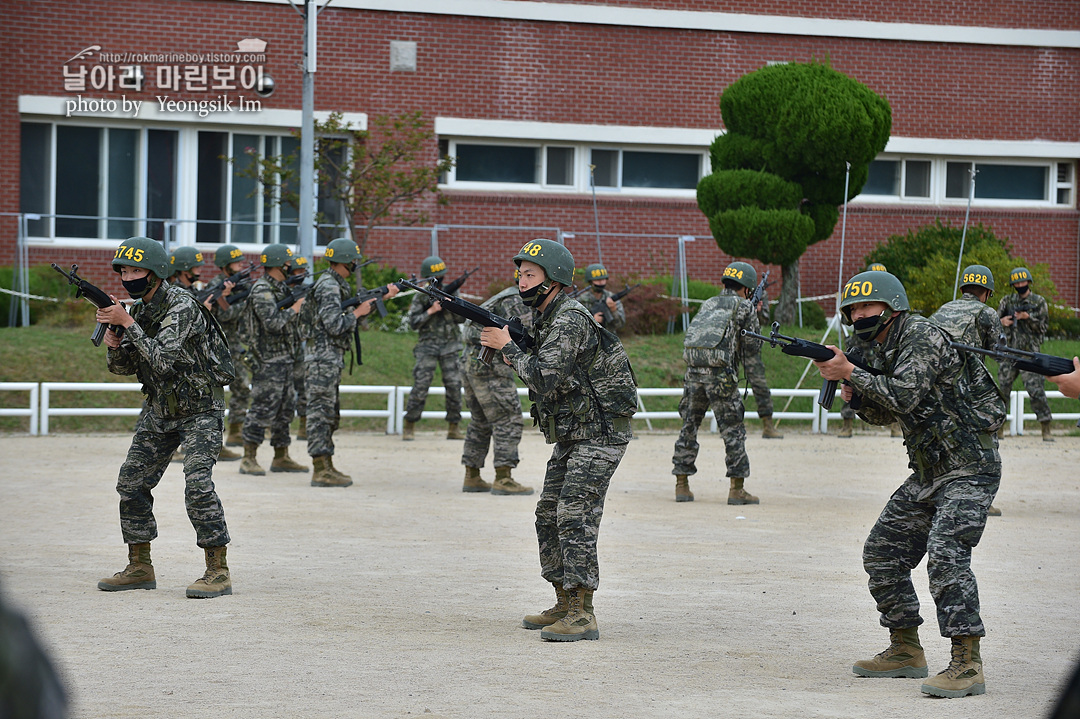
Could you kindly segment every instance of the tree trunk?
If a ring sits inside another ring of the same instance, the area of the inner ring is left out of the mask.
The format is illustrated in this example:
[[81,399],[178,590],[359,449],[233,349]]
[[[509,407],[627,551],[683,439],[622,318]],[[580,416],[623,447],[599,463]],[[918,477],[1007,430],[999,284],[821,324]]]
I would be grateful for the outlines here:
[[796,301],[798,296],[800,270],[799,259],[793,263],[782,267],[782,285],[773,319],[785,325],[798,324],[798,310]]

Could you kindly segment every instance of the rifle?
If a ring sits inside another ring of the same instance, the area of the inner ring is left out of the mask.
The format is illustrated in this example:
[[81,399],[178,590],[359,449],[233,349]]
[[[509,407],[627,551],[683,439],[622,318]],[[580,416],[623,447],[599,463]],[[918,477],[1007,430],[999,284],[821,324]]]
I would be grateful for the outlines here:
[[[307,292],[313,287],[313,283],[301,285],[293,290],[278,302],[277,307],[278,310],[288,309],[299,300],[306,296]],[[313,274],[306,272],[303,274],[290,275],[286,277],[285,284],[288,286],[293,286],[302,282],[309,277],[315,277],[327,271],[327,268]]]
[[[249,279],[256,266],[253,262],[249,262],[248,267],[231,275],[225,280],[234,284],[233,292],[225,298],[227,303],[231,305],[247,297],[250,292]],[[221,296],[225,288],[223,284],[212,289],[206,289],[196,294],[196,299],[201,304],[209,298],[212,304]],[[236,293],[244,292],[243,296],[237,297]]]
[[[769,277],[770,271],[766,270],[761,280],[756,287],[750,299],[754,312],[758,312],[758,304],[763,300],[765,291],[768,285],[767,282]],[[766,311],[766,319],[768,315]]]
[[[109,295],[96,286],[77,276],[78,265],[73,263],[69,274],[56,264],[52,262],[51,267],[67,278],[69,284],[76,286],[76,299],[82,297],[98,308],[102,309],[117,304]],[[108,326],[99,322],[91,336],[91,340],[95,347],[100,346],[107,329],[111,329],[118,338],[123,336],[125,327],[113,325]]]
[[467,272],[449,283],[441,289],[448,294],[452,294],[458,291],[468,279],[473,274],[481,268],[478,266]]
[[[603,315],[602,324],[607,325],[611,323],[614,319],[605,299],[597,299],[591,304],[590,311],[593,315],[600,313]],[[612,295],[613,301],[619,301],[633,290],[642,285],[640,283],[625,288],[619,292]],[[587,285],[582,292],[589,287]]]
[[[784,354],[805,357],[815,361],[827,361],[836,356],[834,352],[826,346],[806,340],[783,335],[779,333],[779,322],[772,322],[770,337],[741,329],[741,335],[752,337],[767,342],[773,347],[780,346]],[[831,409],[834,399],[838,381],[834,380],[823,380],[817,403],[827,410]],[[875,376],[881,376],[883,372],[867,364],[860,351],[855,348],[845,355],[851,363]],[[852,408],[857,409],[861,402],[857,404],[853,396]]]
[[1003,337],[998,340],[994,348],[989,350],[950,341],[950,346],[961,351],[980,354],[991,357],[1000,362],[1011,362],[1020,370],[1047,376],[1054,376],[1071,373],[1074,369],[1072,360],[1051,355],[1012,348],[1006,345]]
[[1016,318],[1016,314],[1019,312],[1025,312],[1029,313],[1036,307],[1025,302],[1014,306],[1010,312],[1001,316],[1006,317],[1010,317],[1013,321],[1013,325],[1015,328]]
[[[431,300],[440,302],[442,308],[462,318],[473,321],[484,327],[508,328],[512,341],[525,352],[531,349],[534,344],[532,337],[526,332],[518,317],[508,319],[497,315],[484,308],[448,293],[444,290],[433,286],[422,287],[402,278],[397,284],[425,293]],[[496,351],[482,345],[479,360],[489,367]]]
[[[375,300],[375,307],[381,317],[386,317],[387,311],[383,299],[388,292],[388,289],[386,285],[370,289],[360,289],[357,294],[341,302],[341,309],[343,312],[373,299]],[[397,286],[399,290],[404,289],[404,285],[400,282],[392,284]]]

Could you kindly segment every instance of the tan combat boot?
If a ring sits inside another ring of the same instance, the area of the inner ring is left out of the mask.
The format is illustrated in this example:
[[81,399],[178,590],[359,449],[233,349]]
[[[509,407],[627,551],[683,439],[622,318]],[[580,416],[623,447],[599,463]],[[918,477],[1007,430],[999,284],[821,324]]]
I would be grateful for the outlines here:
[[307,425],[306,416],[299,416],[299,426],[296,437],[298,441],[307,441]]
[[346,487],[353,484],[352,480],[347,476],[333,470],[329,455],[323,456],[313,456],[312,459],[314,470],[310,485],[316,487]]
[[402,434],[402,441],[413,441],[415,437],[414,435],[415,429],[415,423],[405,420],[403,425]]
[[949,666],[943,671],[921,685],[921,691],[930,695],[949,698],[960,698],[970,695],[980,695],[985,693],[985,682],[980,651],[980,638],[971,636],[952,637],[951,658]]
[[895,438],[899,437],[903,437],[902,431],[898,422],[890,423],[890,437]]
[[759,504],[759,498],[748,493],[743,489],[744,478],[731,477],[730,481],[729,495],[727,503],[731,505]]
[[[523,627],[530,630],[541,629],[551,625],[566,616],[569,606],[568,595],[561,585],[553,583],[557,599],[555,606],[543,611],[539,614],[527,615],[522,622]],[[584,608],[589,614],[593,614],[593,591],[589,590],[585,595]]]
[[343,481],[348,483],[342,486],[348,486],[353,483],[351,476],[337,470],[332,461],[333,456],[329,454],[326,458],[327,467],[330,473],[338,477]]
[[1002,426],[999,427],[997,431],[997,435],[999,440],[1003,440],[1005,437],[1005,427],[1003,423]]
[[565,641],[594,640],[599,639],[598,626],[595,617],[590,608],[585,609],[585,600],[586,594],[591,594],[590,590],[583,587],[578,587],[567,591],[567,598],[568,606],[566,615],[541,631],[541,637],[546,640],[553,641]]
[[856,661],[851,670],[856,674],[865,677],[892,677],[922,678],[928,675],[924,652],[919,641],[917,627],[890,630],[890,644],[888,648],[871,659]]
[[766,439],[783,439],[784,435],[778,432],[776,428],[771,415],[769,416],[761,417],[762,425],[763,428],[762,437]]
[[688,475],[676,475],[676,481],[675,498],[676,502],[690,502],[694,501],[694,496],[688,485]]
[[988,516],[1001,516],[1002,514],[1001,510],[992,505],[988,508]]
[[242,455],[229,449],[224,445],[219,449],[218,461],[236,461],[241,459]]
[[232,594],[232,585],[226,558],[226,546],[204,548],[206,567],[204,575],[187,588],[186,593],[187,598],[211,598]]
[[244,455],[239,470],[241,474],[247,474],[261,476],[266,474],[265,470],[257,463],[256,454],[258,448],[257,444],[249,442],[244,442]]
[[99,581],[98,588],[105,591],[119,591],[139,589],[156,589],[156,579],[150,556],[150,543],[128,544],[128,565],[124,570]]
[[490,492],[492,485],[481,479],[480,468],[465,466],[465,476],[463,484],[462,491],[470,493]]
[[235,447],[242,447],[244,443],[242,435],[243,422],[230,422],[228,425],[228,433],[225,442],[226,446]]
[[524,486],[520,484],[512,478],[511,473],[512,468],[508,466],[495,468],[496,475],[490,491],[494,495],[499,495],[508,496],[515,495],[526,496],[534,493],[533,487]]
[[837,434],[838,437],[843,438],[851,438],[853,435],[853,420],[849,418],[845,418],[841,428]]
[[288,453],[288,447],[274,447],[275,455],[270,467],[270,472],[292,472],[296,473],[309,471],[308,467],[300,464],[291,459]]
[[1042,432],[1042,441],[1047,442],[1053,442],[1055,441],[1051,434],[1051,421],[1045,421],[1040,423]]
[[448,423],[447,440],[464,440],[465,436],[460,431],[458,423]]

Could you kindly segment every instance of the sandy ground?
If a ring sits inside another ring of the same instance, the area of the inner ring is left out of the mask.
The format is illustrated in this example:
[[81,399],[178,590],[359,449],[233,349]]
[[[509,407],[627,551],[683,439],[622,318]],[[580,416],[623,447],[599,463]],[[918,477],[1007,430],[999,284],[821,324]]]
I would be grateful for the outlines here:
[[[988,633],[983,645],[988,694],[959,700],[932,699],[919,693],[919,680],[856,678],[849,666],[886,646],[860,563],[861,543],[891,491],[906,474],[901,441],[869,433],[847,440],[793,432],[782,441],[748,440],[753,474],[746,487],[763,498],[761,506],[727,507],[721,441],[705,436],[694,503],[675,504],[670,466],[674,434],[646,434],[633,441],[609,492],[600,538],[602,586],[595,596],[601,640],[553,644],[520,627],[521,615],[548,607],[554,595],[539,577],[532,514],[536,498],[461,494],[460,444],[426,432],[413,443],[375,434],[341,434],[336,464],[358,480],[351,489],[312,489],[306,475],[239,476],[236,463],[219,464],[215,477],[233,539],[228,552],[236,593],[213,600],[187,600],[184,587],[202,574],[202,557],[183,509],[181,470],[173,464],[155,494],[161,537],[153,544],[158,590],[102,593],[95,582],[125,566],[113,483],[129,440],[122,436],[0,437],[0,576],[7,601],[27,612],[71,690],[74,717],[542,717],[995,717],[1044,717],[1080,653],[1078,549],[1080,542],[1080,438],[1059,437],[1052,446],[1029,436],[1004,441],[1005,476],[996,504],[1005,515],[991,520],[974,560]],[[927,622],[922,633],[932,674],[948,663],[948,644],[938,634],[923,564],[915,574]],[[528,430],[518,479],[539,487],[548,448]]]

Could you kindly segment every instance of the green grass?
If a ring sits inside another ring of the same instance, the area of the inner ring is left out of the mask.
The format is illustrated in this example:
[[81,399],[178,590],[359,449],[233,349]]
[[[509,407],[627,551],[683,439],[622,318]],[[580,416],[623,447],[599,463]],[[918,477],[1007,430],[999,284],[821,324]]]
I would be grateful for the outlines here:
[[[106,368],[104,347],[95,348],[89,340],[91,327],[68,328],[34,325],[23,328],[0,328],[0,381],[13,382],[65,381],[70,382],[135,382],[135,378],[111,375]],[[375,332],[361,332],[364,364],[342,375],[342,383],[357,385],[411,385],[415,333]],[[681,388],[685,366],[682,360],[682,335],[627,336],[624,341],[641,387]],[[766,347],[761,351],[771,387],[793,388],[806,366],[806,361]],[[131,431],[133,417],[55,417],[50,419],[50,432]],[[139,403],[138,393],[118,392],[64,392],[53,403],[71,407],[133,407]],[[342,409],[385,409],[385,398],[379,395],[342,395]],[[1041,348],[1047,353],[1068,357],[1080,354],[1080,340],[1050,340]],[[648,397],[644,403],[649,410],[675,411],[679,397]],[[381,429],[386,422],[376,419],[344,419],[342,429]],[[0,392],[0,407],[27,406],[26,392]],[[15,417],[0,418],[0,431],[28,431],[28,419]],[[819,341],[823,331],[786,327],[783,333]],[[1052,412],[1076,412],[1075,400],[1051,400]],[[804,388],[819,388],[820,378],[812,367],[802,382]],[[809,411],[812,399],[800,398],[792,401],[789,411]],[[430,397],[427,410],[442,411],[442,397]],[[676,428],[678,421],[653,421],[654,428]],[[752,393],[746,395],[747,410],[755,409]],[[778,397],[773,401],[779,411],[788,400]],[[989,369],[996,375],[996,367],[991,360]],[[836,344],[835,334],[826,343]],[[1023,389],[1018,379],[1014,389]],[[437,374],[434,385],[442,383]]]

